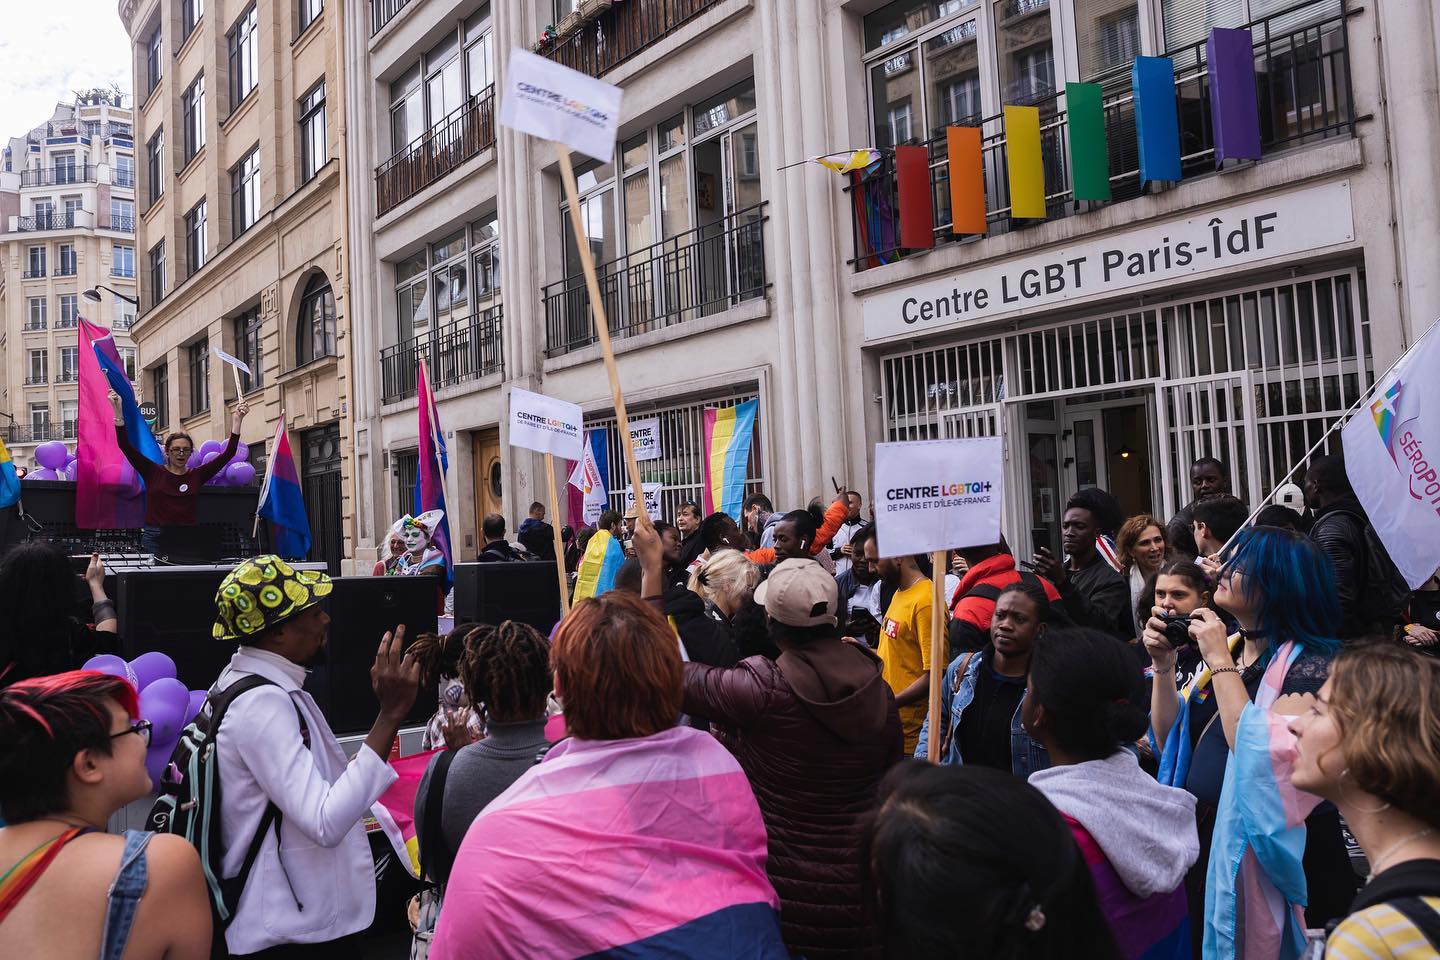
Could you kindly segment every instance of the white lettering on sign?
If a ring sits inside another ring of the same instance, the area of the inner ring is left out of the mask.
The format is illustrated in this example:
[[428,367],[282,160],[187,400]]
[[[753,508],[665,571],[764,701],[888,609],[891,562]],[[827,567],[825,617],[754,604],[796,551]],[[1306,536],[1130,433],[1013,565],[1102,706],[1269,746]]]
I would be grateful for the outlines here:
[[1185,218],[1165,221],[1117,236],[991,264],[983,264],[954,275],[921,281],[875,294],[862,302],[866,341],[914,335],[917,330],[966,324],[1059,303],[1078,303],[1130,289],[1351,242],[1354,232],[1349,183],[1340,181]]

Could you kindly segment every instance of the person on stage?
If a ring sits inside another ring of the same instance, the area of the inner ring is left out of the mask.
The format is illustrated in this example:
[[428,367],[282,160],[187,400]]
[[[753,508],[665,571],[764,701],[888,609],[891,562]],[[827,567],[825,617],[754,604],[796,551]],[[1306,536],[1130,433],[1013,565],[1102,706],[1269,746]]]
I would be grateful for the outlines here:
[[433,542],[434,535],[444,517],[444,511],[432,510],[413,517],[407,513],[391,527],[391,536],[400,538],[404,544],[405,551],[398,559],[393,568],[387,571],[387,575],[406,576],[427,575],[444,576],[446,571],[445,555]]
[[196,447],[188,434],[180,432],[169,433],[164,442],[165,463],[158,466],[140,453],[129,441],[122,421],[115,423],[118,446],[144,482],[146,490],[146,525],[142,538],[142,548],[147,552],[175,559],[176,552],[185,550],[184,530],[197,526],[196,501],[201,488],[227,465],[237,450],[243,421],[250,408],[243,399],[237,403],[232,419],[232,429],[226,447],[210,461],[192,469],[186,465]]

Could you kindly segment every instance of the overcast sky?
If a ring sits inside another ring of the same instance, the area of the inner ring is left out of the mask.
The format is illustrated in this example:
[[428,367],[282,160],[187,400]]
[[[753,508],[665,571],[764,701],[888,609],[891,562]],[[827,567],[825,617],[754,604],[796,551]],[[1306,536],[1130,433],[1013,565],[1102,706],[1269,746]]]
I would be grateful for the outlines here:
[[55,102],[73,100],[72,91],[118,83],[126,96],[125,105],[131,106],[131,75],[129,42],[119,18],[117,0],[0,0],[0,126],[0,143],[20,135],[50,118]]

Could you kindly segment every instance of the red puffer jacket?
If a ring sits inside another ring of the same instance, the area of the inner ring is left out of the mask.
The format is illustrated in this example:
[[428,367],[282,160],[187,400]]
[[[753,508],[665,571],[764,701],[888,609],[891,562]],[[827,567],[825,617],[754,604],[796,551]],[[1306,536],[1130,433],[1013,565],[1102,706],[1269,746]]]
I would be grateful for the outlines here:
[[685,712],[711,718],[748,776],[768,830],[768,873],[781,901],[781,929],[788,949],[811,960],[880,957],[878,932],[863,903],[859,850],[862,818],[872,809],[879,780],[903,753],[903,736],[892,693],[881,677],[881,664],[872,652],[838,640],[785,651],[777,662],[755,655],[728,669],[689,663],[685,665]]

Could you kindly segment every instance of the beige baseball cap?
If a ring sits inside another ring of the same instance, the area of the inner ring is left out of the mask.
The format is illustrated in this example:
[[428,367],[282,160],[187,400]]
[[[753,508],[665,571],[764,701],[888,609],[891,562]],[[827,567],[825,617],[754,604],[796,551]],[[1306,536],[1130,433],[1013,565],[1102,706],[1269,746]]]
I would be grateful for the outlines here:
[[769,576],[755,591],[754,598],[774,620],[795,627],[836,624],[839,604],[838,587],[834,578],[813,559],[793,558],[784,561],[774,567]]

